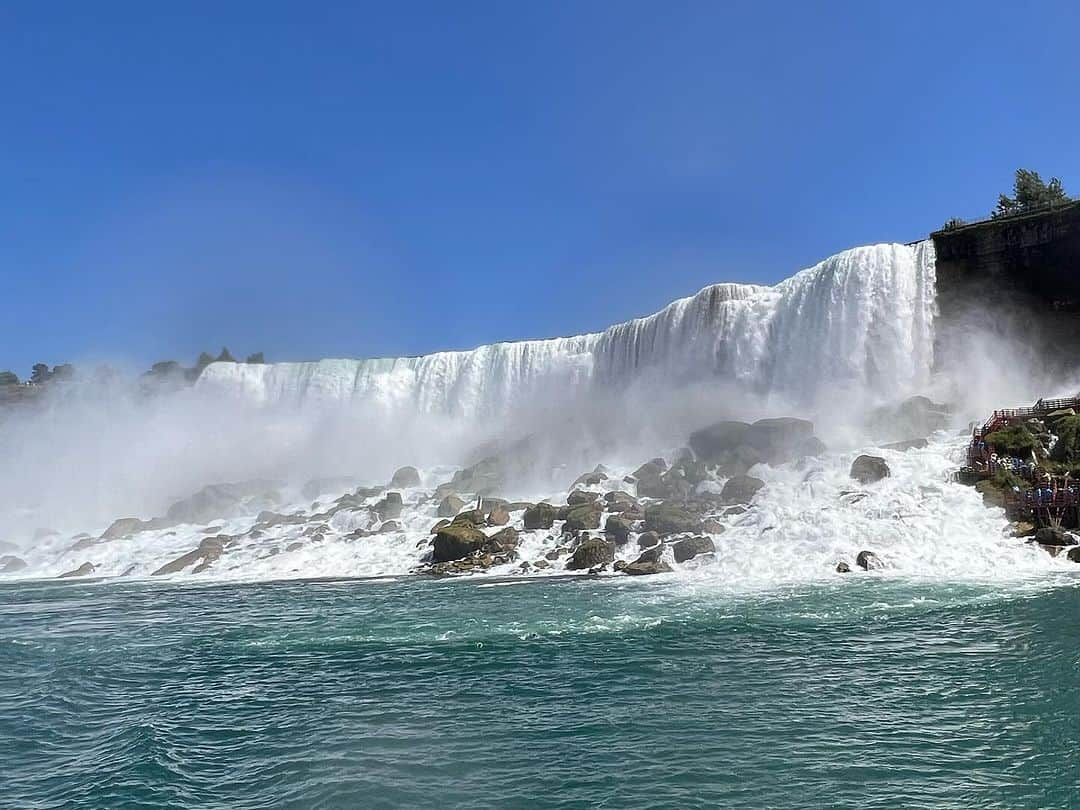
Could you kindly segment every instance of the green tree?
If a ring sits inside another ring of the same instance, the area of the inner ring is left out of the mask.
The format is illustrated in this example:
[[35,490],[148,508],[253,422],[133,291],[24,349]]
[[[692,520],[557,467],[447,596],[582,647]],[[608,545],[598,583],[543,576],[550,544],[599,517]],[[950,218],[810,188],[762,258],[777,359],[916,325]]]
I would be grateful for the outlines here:
[[952,217],[944,223],[942,230],[948,231],[950,230],[954,230],[961,227],[966,224],[966,221],[958,217]]
[[997,218],[1036,211],[1070,201],[1060,180],[1056,177],[1045,183],[1037,171],[1019,168],[1015,173],[1013,197],[1001,193],[996,209],[992,213],[993,217]]
[[249,355],[246,359],[246,363],[251,364],[264,364],[265,362],[264,356],[263,352],[257,352]]
[[17,375],[10,371],[0,372],[0,386],[13,385],[19,385],[20,381]]
[[235,359],[226,347],[223,347],[219,355],[216,360],[216,362],[230,362],[234,363],[237,361]]
[[31,383],[40,385],[46,383],[51,378],[51,373],[47,365],[43,363],[37,363],[32,368],[32,373],[30,379]]
[[201,352],[196,362],[195,369],[196,375],[204,369],[210,364],[214,362],[214,358],[207,352]]

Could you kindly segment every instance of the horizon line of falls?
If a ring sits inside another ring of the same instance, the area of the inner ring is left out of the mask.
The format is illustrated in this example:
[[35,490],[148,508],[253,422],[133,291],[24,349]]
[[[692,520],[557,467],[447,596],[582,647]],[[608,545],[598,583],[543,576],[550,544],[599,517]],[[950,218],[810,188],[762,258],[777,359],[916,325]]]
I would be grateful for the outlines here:
[[831,389],[859,388],[884,398],[911,393],[928,382],[933,361],[936,282],[934,244],[928,240],[912,245],[882,244],[845,250],[772,286],[729,283],[714,284],[651,315],[615,325],[601,332],[563,338],[497,343],[465,351],[447,351],[414,357],[259,364],[213,363],[201,374],[196,387],[236,395],[257,403],[307,405],[357,402],[387,410],[457,417],[499,416],[554,392],[584,394],[615,391],[649,374],[671,385],[714,379],[729,380],[756,392],[800,404],[812,403]]

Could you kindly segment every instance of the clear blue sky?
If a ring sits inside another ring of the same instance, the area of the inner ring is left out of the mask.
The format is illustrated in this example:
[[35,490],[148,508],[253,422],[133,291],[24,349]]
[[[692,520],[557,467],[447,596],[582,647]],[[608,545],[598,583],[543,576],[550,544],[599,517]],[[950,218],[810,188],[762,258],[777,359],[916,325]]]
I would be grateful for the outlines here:
[[1061,176],[1068,190],[1080,194],[1080,3],[1058,3],[625,3],[238,3],[104,3],[6,3],[0,10],[3,125],[0,129],[0,365],[26,375],[32,362],[192,360],[200,349],[264,350],[270,359],[412,354],[501,340],[578,333],[652,311],[713,281],[772,282],[849,245],[920,238],[953,214],[973,218],[988,211],[1018,165]]

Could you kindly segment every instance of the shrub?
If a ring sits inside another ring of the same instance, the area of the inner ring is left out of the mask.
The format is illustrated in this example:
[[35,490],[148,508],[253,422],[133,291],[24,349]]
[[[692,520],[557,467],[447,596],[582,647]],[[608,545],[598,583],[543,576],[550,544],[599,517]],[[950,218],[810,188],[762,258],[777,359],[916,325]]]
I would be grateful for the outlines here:
[[998,453],[1023,458],[1027,458],[1034,449],[1042,447],[1036,437],[1023,425],[1011,425],[988,434],[985,438],[986,444]]

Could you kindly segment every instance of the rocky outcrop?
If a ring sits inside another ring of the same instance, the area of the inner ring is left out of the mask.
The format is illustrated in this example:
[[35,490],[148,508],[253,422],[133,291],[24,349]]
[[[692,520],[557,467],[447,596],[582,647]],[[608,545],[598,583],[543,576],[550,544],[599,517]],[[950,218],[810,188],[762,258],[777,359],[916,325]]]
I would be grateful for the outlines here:
[[437,516],[452,518],[465,506],[465,502],[455,494],[451,493],[442,499],[437,509]]
[[613,562],[615,546],[613,542],[596,538],[589,538],[578,547],[566,564],[567,570],[583,570],[590,569],[603,564]]
[[726,504],[747,504],[751,502],[754,496],[766,483],[760,479],[745,475],[732,476],[725,484],[720,495],[722,501]]
[[58,575],[58,579],[74,578],[88,576],[94,573],[96,569],[96,566],[89,562],[85,562],[77,568]]
[[487,541],[486,536],[472,525],[462,523],[450,525],[439,530],[436,534],[432,549],[432,558],[435,563],[447,562],[463,558],[481,549]]
[[625,519],[616,515],[610,515],[606,520],[604,528],[605,534],[613,540],[618,545],[622,545],[629,541],[631,530],[631,523]]
[[689,444],[696,456],[704,461],[715,463],[723,460],[725,455],[744,444],[744,438],[750,427],[748,423],[736,421],[721,421],[693,432],[689,438]]
[[850,573],[851,569],[848,563],[843,561],[839,561],[835,569],[837,573],[843,574]]
[[645,511],[645,530],[656,532],[659,536],[688,532],[698,532],[701,525],[699,519],[674,504],[665,502],[653,506],[647,507]]
[[850,477],[864,485],[875,483],[890,476],[891,472],[885,460],[881,457],[866,455],[860,455],[853,462],[850,471]]
[[506,525],[510,522],[511,518],[510,514],[504,506],[497,506],[490,511],[487,516],[487,524],[491,526],[502,526]]
[[546,503],[539,503],[526,509],[523,516],[523,525],[526,530],[545,529],[550,529],[553,525],[557,515],[558,510],[554,505]]
[[676,562],[681,563],[686,562],[700,555],[715,553],[716,549],[713,541],[709,536],[699,535],[681,540],[672,544],[671,548]]
[[383,521],[392,519],[396,519],[401,516],[403,509],[403,500],[400,492],[388,492],[383,499],[372,506],[372,512],[378,516]]
[[571,508],[567,513],[563,527],[564,532],[598,529],[602,515],[602,509],[594,503],[584,503]]
[[389,484],[389,488],[394,489],[398,489],[415,488],[421,486],[421,481],[419,473],[415,467],[409,466],[404,466],[395,471]]
[[512,527],[506,527],[489,537],[483,547],[484,551],[494,554],[504,553],[507,554],[515,552],[520,542],[520,538],[517,530]]
[[214,537],[204,538],[197,548],[166,564],[153,572],[152,576],[173,574],[184,570],[194,565],[193,573],[197,574],[206,570],[219,559],[225,549],[225,545],[229,538],[225,535]]
[[885,568],[885,564],[874,552],[867,550],[861,550],[856,557],[856,565],[866,571],[873,570],[877,570]]

